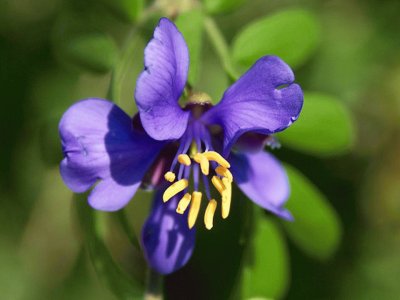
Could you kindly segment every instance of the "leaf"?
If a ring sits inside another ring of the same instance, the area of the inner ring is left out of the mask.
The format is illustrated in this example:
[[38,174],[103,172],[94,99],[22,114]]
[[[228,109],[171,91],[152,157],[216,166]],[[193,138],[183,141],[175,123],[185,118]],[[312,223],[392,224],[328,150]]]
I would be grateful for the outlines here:
[[103,241],[99,232],[100,230],[95,211],[89,207],[83,197],[77,195],[77,204],[78,217],[84,233],[84,239],[93,265],[99,277],[119,299],[127,299],[138,300],[143,298],[143,288],[136,282],[125,274],[115,262]]
[[283,144],[304,152],[320,156],[327,156],[340,154],[350,150],[354,143],[355,131],[351,115],[347,107],[336,99],[327,95],[316,93],[305,93],[303,109],[298,120],[289,128],[277,136]]
[[208,12],[212,14],[217,14],[229,12],[233,11],[238,8],[246,2],[246,0],[204,0],[204,4],[207,11]]
[[60,49],[62,57],[70,63],[80,68],[86,69],[86,70],[98,73],[103,73],[109,71],[113,67],[116,62],[118,54],[118,50],[114,41],[107,35],[100,33],[87,33],[74,36],[64,42],[63,47]]
[[242,299],[259,298],[266,298],[279,299],[283,297],[288,286],[289,280],[289,269],[288,254],[285,241],[280,230],[272,220],[262,215],[258,215],[257,221],[253,238],[253,248],[251,265],[245,266],[243,271],[242,292]]
[[305,10],[295,9],[297,10],[288,10],[279,12],[273,15],[262,18],[251,23],[238,33],[234,41],[233,48],[233,59],[244,66],[249,67],[259,58],[266,55],[276,55],[282,58],[286,62],[293,67],[297,67],[304,63],[314,52],[319,41],[320,31],[319,24],[315,17],[312,13]]
[[342,231],[340,221],[335,211],[322,193],[305,177],[293,167],[286,165],[286,170],[288,174],[291,188],[291,194],[288,202],[286,206],[293,214],[295,222],[284,222],[283,224],[288,234],[297,246],[310,256],[321,260],[325,260],[332,256],[338,247],[341,239]]
[[143,11],[144,5],[144,0],[102,0],[103,3],[110,7],[110,8],[116,15],[120,17],[124,20],[131,22],[138,20],[140,16]]
[[180,14],[176,20],[175,23],[184,37],[189,49],[190,61],[190,66],[189,71],[188,80],[192,85],[196,84],[198,79],[201,65],[200,62],[203,28],[203,14],[201,10],[197,9],[198,10],[193,10]]

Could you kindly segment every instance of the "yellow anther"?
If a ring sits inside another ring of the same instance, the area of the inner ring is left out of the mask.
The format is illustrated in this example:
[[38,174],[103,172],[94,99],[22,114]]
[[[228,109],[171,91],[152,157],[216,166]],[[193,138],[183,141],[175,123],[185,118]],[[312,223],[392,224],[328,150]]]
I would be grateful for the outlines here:
[[173,182],[175,180],[176,176],[173,172],[169,171],[164,175],[165,180],[170,181],[168,182]]
[[203,174],[205,175],[209,175],[209,163],[208,159],[204,156],[203,155],[200,162],[200,166]]
[[204,175],[209,175],[209,162],[207,158],[202,154],[204,153],[196,153],[193,157],[194,161],[200,164],[201,170]]
[[179,155],[178,156],[178,161],[181,165],[182,164],[186,166],[190,166],[191,165],[191,161],[189,156],[186,154],[181,154]]
[[215,212],[217,205],[217,201],[213,199],[211,199],[208,204],[205,213],[204,218],[204,222],[207,229],[210,230],[213,226],[213,220]]
[[203,154],[201,153],[195,153],[197,154],[193,155],[193,158],[195,162],[200,163],[201,163],[201,158],[202,160]]
[[176,211],[177,213],[182,214],[185,212],[189,204],[191,199],[191,195],[188,193],[186,193],[179,202]]
[[203,155],[209,160],[215,161],[222,166],[226,168],[230,168],[230,166],[229,162],[224,159],[220,154],[214,151],[207,151],[209,152],[204,152]]
[[188,217],[188,223],[189,229],[192,229],[195,224],[200,208],[202,193],[197,191],[193,191],[192,196],[191,205]]
[[188,180],[184,179],[182,179],[174,183],[166,189],[163,195],[163,201],[166,202],[172,198],[174,196],[188,187]]
[[215,170],[216,173],[221,176],[228,178],[231,183],[233,180],[233,176],[231,172],[226,168],[222,166],[218,166]]
[[216,177],[218,176],[213,176],[211,180],[214,186],[218,191],[221,195],[222,195],[225,189],[225,187],[223,183],[220,178]]
[[225,189],[222,194],[222,206],[221,210],[222,214],[222,218],[224,218],[224,219],[228,217],[230,210],[231,202],[232,188],[231,183],[228,178],[224,177],[223,179],[222,177],[222,182],[225,188]]

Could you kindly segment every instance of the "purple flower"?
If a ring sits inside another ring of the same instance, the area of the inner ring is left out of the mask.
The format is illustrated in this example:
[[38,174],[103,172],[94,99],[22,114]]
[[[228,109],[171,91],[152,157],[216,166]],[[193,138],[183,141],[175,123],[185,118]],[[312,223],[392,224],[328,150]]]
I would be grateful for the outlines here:
[[274,144],[271,134],[284,130],[298,118],[303,102],[303,95],[300,87],[294,83],[293,71],[279,57],[265,56],[258,60],[244,75],[225,92],[220,102],[216,106],[212,106],[207,95],[191,93],[186,106],[182,108],[178,103],[186,84],[189,62],[188,49],[182,36],[173,23],[163,17],[155,30],[154,36],[145,49],[145,68],[138,80],[135,96],[139,114],[131,118],[111,102],[99,99],[87,99],[73,105],[63,116],[59,128],[65,157],[61,163],[61,174],[65,183],[75,192],[83,192],[95,185],[89,196],[88,202],[93,208],[106,211],[116,211],[127,204],[141,185],[153,187],[156,191],[152,211],[143,228],[142,243],[146,257],[151,267],[161,273],[170,273],[182,267],[189,260],[194,247],[196,222],[201,205],[205,206],[204,223],[208,229],[212,229],[215,210],[220,209],[223,218],[228,218],[231,202],[233,181],[253,201],[263,208],[285,219],[292,219],[291,215],[283,206],[289,195],[289,187],[286,174],[280,163],[270,154],[262,151],[265,144]]

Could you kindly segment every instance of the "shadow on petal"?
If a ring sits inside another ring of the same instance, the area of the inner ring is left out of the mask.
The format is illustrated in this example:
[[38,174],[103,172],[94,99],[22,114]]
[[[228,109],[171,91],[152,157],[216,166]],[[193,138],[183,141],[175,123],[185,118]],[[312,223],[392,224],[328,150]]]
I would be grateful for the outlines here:
[[176,196],[164,204],[161,198],[163,189],[158,191],[154,200],[152,211],[143,228],[142,233],[142,242],[145,252],[145,256],[151,267],[160,273],[165,274],[171,273],[179,269],[185,265],[191,257],[195,243],[195,229],[189,229],[187,222],[187,214],[181,215],[175,211],[180,196]]
[[165,144],[166,143],[154,140],[147,135],[144,130],[133,126],[132,119],[115,105],[108,115],[108,131],[105,137],[105,145],[110,161],[110,173],[113,180],[119,184],[124,186],[131,185],[141,182],[144,176]]

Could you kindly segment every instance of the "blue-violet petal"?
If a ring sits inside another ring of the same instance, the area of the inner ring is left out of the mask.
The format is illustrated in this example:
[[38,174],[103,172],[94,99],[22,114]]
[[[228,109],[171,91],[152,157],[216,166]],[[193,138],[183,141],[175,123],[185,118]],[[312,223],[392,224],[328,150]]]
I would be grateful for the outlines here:
[[195,244],[195,228],[189,230],[187,222],[187,213],[182,215],[175,212],[179,198],[179,196],[175,196],[166,203],[162,202],[162,192],[159,191],[155,197],[151,213],[142,230],[142,243],[144,247],[145,256],[151,267],[161,274],[169,274],[179,269],[185,265],[191,257]]
[[189,55],[187,46],[182,35],[173,23],[166,18],[162,18],[155,30],[153,38],[148,44],[145,50],[145,56],[144,60],[145,68],[139,77],[136,85],[135,98],[140,113],[140,117],[144,128],[151,137],[157,140],[168,140],[177,139],[181,137],[185,131],[188,123],[189,113],[181,109],[178,102],[186,83],[188,73],[189,61]]
[[252,131],[265,134],[270,134],[281,131],[291,125],[298,117],[303,104],[303,94],[300,86],[294,83],[294,74],[288,65],[279,58],[274,56],[265,56],[258,60],[239,80],[226,90],[221,101],[202,116],[205,123],[213,123],[221,125],[224,131],[224,155],[228,153],[231,147],[241,135],[249,131]]
[[117,106],[108,101],[97,99],[88,99],[79,102],[70,107],[63,116],[59,125],[59,132],[61,137],[64,156],[60,169],[62,177],[67,186],[75,192],[83,192],[87,190],[99,180],[103,180],[94,188],[89,197],[89,202],[95,209],[111,211],[122,208],[132,198],[144,175],[161,149],[164,143],[152,139],[143,131],[135,130],[132,125],[132,119]]
[[289,211],[283,208],[283,206],[289,197],[290,191],[290,187],[287,175],[283,167],[277,159],[267,152],[260,151],[253,153],[231,153],[230,160],[232,173],[239,188],[254,202],[261,207],[277,215],[282,218],[289,220],[293,219]]

